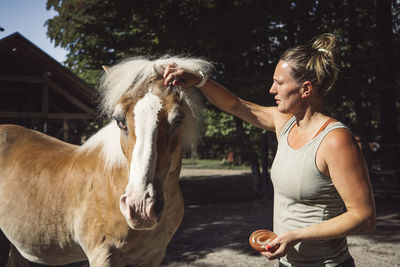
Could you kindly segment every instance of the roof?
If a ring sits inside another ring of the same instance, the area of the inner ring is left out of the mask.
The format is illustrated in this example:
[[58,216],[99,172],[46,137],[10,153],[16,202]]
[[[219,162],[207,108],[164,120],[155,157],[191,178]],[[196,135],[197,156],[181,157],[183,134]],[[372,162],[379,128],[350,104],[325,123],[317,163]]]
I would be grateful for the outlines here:
[[95,106],[95,90],[88,84],[20,34],[17,32],[0,40],[0,117],[7,118],[11,117],[18,118],[29,116],[30,117],[57,119],[93,119],[96,117]]

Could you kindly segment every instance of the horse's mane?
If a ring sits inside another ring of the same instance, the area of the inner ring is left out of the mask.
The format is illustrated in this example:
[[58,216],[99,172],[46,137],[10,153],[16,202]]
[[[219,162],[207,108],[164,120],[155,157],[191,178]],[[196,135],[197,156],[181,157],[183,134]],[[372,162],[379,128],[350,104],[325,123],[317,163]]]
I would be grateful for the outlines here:
[[[196,58],[191,58],[179,56],[166,56],[153,60],[143,57],[137,57],[129,58],[113,66],[101,77],[100,88],[101,101],[100,110],[102,113],[110,117],[120,98],[125,94],[129,92],[135,94],[140,94],[140,90],[147,89],[145,85],[151,79],[157,77],[161,79],[165,68],[170,64],[174,63],[185,70],[192,72],[202,71],[204,73],[209,73],[212,68],[212,64],[202,59]],[[196,145],[199,139],[199,128],[201,107],[196,87],[186,89],[178,87],[182,98],[185,104],[185,108],[190,114],[186,112],[186,116],[182,126],[183,132],[183,144],[185,148],[190,148]]]

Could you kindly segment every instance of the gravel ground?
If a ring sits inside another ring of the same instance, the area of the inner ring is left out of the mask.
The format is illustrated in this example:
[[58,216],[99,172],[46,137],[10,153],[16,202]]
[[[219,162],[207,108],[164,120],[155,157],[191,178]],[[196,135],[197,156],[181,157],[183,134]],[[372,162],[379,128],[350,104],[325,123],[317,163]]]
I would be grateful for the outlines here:
[[[251,195],[251,182],[247,171],[226,170],[222,171],[206,170],[183,170],[181,174],[181,185],[185,200],[185,215],[181,225],[168,247],[166,256],[161,266],[167,267],[193,266],[198,267],[213,266],[217,267],[228,266],[277,266],[277,261],[269,261],[251,248],[248,244],[248,238],[252,231],[259,229],[272,229],[272,202]],[[400,266],[400,215],[399,200],[377,199],[377,227],[375,232],[371,234],[347,237],[350,251],[355,260],[357,266]]]

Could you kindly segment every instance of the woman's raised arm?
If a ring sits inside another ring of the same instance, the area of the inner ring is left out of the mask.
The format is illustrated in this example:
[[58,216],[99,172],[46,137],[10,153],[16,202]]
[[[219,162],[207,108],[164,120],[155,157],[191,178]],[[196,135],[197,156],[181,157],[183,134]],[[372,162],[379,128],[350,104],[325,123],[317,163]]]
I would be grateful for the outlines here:
[[[280,129],[289,118],[289,115],[280,113],[276,107],[266,107],[241,99],[235,95],[226,88],[216,82],[206,78],[207,79],[203,85],[198,87],[201,92],[208,100],[211,103],[222,110],[240,118],[245,121],[259,128],[271,131],[276,131]],[[173,65],[169,65],[165,70],[164,75],[165,82],[164,85],[171,83],[174,85],[178,85],[187,88],[195,86],[202,82],[202,77],[198,74],[187,72]]]

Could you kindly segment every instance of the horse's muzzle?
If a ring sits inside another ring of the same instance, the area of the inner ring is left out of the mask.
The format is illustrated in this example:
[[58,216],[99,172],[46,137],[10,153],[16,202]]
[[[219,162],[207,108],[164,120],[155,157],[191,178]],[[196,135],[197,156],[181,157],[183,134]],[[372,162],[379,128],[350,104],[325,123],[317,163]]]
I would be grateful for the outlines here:
[[163,209],[163,200],[154,197],[153,194],[149,194],[149,192],[145,192],[142,197],[138,198],[134,197],[131,197],[126,193],[121,196],[120,201],[120,209],[122,213],[125,217],[129,225],[132,229],[139,230],[149,230],[154,228],[157,224],[161,218],[162,213]]

